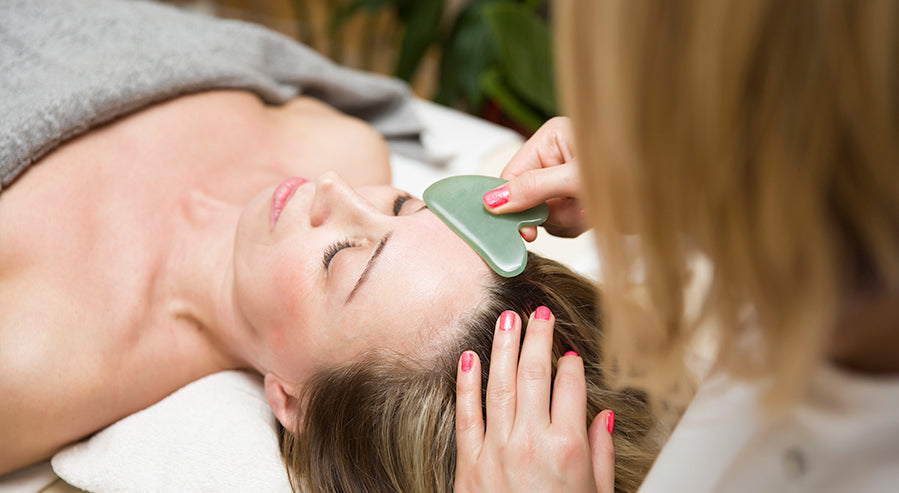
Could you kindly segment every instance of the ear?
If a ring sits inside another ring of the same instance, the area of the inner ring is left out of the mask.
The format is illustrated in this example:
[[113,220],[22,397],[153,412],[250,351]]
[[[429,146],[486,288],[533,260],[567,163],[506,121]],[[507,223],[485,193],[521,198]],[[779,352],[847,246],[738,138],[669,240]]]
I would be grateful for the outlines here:
[[298,400],[295,396],[294,388],[272,372],[264,374],[264,389],[267,402],[276,417],[284,428],[293,433],[297,433],[298,419]]

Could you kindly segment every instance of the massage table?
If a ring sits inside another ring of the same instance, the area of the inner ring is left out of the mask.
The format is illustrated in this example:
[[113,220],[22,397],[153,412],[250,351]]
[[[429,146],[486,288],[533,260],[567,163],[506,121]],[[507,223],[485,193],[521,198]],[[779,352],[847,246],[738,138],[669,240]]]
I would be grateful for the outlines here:
[[[0,493],[69,493],[83,490],[100,492],[203,491],[257,491],[290,492],[277,444],[275,420],[267,406],[259,377],[242,372],[232,371],[215,374],[188,385],[153,406],[117,422],[82,442],[67,447],[51,460],[0,478]],[[421,138],[425,154],[419,159],[396,153],[391,156],[393,185],[420,197],[426,186],[443,177],[461,174],[483,174],[496,176],[524,141],[519,134],[481,119],[420,99],[414,99],[413,109],[425,127]],[[598,268],[589,234],[574,240],[555,239],[542,232],[530,249],[556,259],[589,276],[596,277]]]

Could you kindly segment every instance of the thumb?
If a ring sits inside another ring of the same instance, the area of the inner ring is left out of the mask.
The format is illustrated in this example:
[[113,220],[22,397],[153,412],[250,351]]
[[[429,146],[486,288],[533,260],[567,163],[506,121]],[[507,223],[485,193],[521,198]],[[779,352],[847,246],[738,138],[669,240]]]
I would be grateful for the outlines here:
[[591,453],[595,482],[600,493],[614,493],[614,448],[611,432],[614,426],[614,413],[610,410],[604,410],[595,417],[588,431],[588,437]]
[[552,198],[576,197],[579,193],[579,181],[575,160],[559,166],[530,170],[513,179],[501,186],[486,193],[483,198],[483,202],[487,210],[497,214],[511,212],[518,212],[538,205]]

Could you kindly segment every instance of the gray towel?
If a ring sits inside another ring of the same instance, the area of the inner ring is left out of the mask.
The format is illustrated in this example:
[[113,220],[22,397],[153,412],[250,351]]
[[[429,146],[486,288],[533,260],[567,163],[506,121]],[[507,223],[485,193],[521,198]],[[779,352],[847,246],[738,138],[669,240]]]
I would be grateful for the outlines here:
[[213,89],[230,88],[252,91],[269,104],[281,104],[301,94],[316,97],[342,111],[366,120],[389,139],[406,140],[419,134],[421,127],[411,111],[408,87],[396,80],[339,67],[296,41],[249,23],[216,19],[149,2],[110,0],[0,0],[0,190],[8,186],[32,163],[64,141],[116,117],[177,95]]

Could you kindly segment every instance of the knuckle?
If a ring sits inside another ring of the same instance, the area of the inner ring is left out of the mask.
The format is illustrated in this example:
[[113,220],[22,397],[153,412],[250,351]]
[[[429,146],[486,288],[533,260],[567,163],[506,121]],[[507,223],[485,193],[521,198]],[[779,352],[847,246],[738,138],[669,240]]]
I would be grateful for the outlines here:
[[554,151],[558,154],[559,158],[566,162],[574,157],[571,147],[572,130],[570,120],[564,119],[555,121],[547,138],[551,140]]
[[[565,168],[565,172],[562,178],[565,187],[571,190],[578,190],[580,181],[577,166],[571,164]],[[576,203],[572,207],[577,207],[580,205]]]
[[557,116],[548,120],[544,125],[545,128],[552,130],[564,130],[570,128],[570,118],[562,116]]
[[551,448],[553,456],[558,460],[564,462],[568,462],[587,456],[586,452],[587,448],[583,439],[571,430],[568,430],[567,432],[554,435],[551,441]]
[[527,382],[540,381],[548,379],[550,372],[549,368],[537,361],[522,361],[519,366],[519,375],[522,380]]
[[487,399],[488,404],[505,407],[515,403],[515,387],[512,385],[502,384],[498,384],[489,389],[488,388]]
[[477,422],[474,418],[463,413],[457,413],[456,420],[456,430],[459,432],[468,432],[473,431],[477,429]]
[[515,434],[511,437],[508,445],[504,448],[503,453],[506,459],[512,463],[524,465],[534,462],[538,450],[537,441],[533,433],[529,431],[528,432]]
[[569,389],[578,390],[581,388],[585,387],[585,381],[583,376],[569,371],[557,371],[555,386]]
[[517,181],[518,189],[518,193],[522,198],[528,199],[535,195],[539,189],[539,185],[536,174],[532,172],[527,172],[518,177]]

